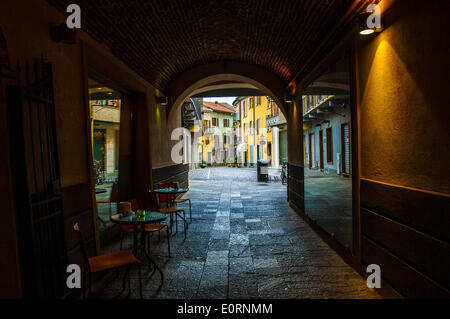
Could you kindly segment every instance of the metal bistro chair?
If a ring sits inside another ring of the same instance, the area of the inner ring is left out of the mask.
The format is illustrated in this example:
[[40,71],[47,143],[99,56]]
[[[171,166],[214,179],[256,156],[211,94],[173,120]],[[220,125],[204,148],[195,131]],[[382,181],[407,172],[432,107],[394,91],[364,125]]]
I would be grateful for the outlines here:
[[[161,240],[161,236],[160,231],[166,227],[167,232],[168,252],[168,256],[171,257],[170,250],[170,240],[169,229],[168,225],[164,224],[145,224],[145,231],[147,235],[147,244],[148,250],[150,247],[150,237],[149,235],[155,233],[153,232],[158,232],[159,240]],[[129,225],[121,225],[120,251],[122,249],[124,234],[134,232],[134,227]],[[131,204],[131,210],[136,212],[139,208],[137,199],[128,200]],[[120,205],[119,207],[119,213],[122,213]],[[154,210],[151,211],[158,211],[158,209]]]
[[[159,208],[161,202],[158,201],[158,198],[156,193],[150,190],[149,192],[151,204],[152,206],[152,210],[155,210],[161,213],[169,215],[170,219],[170,230],[172,234],[173,222],[174,217],[175,217],[176,229],[176,234],[178,231],[178,216],[183,220],[184,224],[184,238],[186,239],[187,222],[186,222],[184,209],[182,209],[176,206],[169,206],[169,203],[170,197],[166,194],[167,202],[168,203],[166,208]],[[182,211],[183,215],[183,216],[179,215]],[[164,194],[157,194],[160,195],[166,195]]]
[[[177,204],[187,202],[189,203],[189,220],[190,224],[192,222],[191,205],[191,200],[188,198],[178,198],[175,196],[171,196],[163,194],[159,194],[159,199],[160,203],[165,202],[167,206],[168,207],[171,203],[171,202],[176,205]],[[171,182],[167,183],[161,183],[157,184],[157,188],[164,188],[169,187],[177,189],[179,188],[179,184],[175,182]]]
[[[122,267],[127,267],[123,280],[123,286],[122,291],[125,291],[125,279],[128,278],[128,286],[129,290],[128,294],[130,295],[131,291],[130,278],[129,270],[132,265],[136,264],[138,268],[140,298],[143,299],[142,288],[142,282],[140,262],[133,254],[130,250],[121,250],[117,252],[109,253],[92,257],[88,257],[88,252],[85,243],[83,235],[79,227],[78,222],[73,225],[73,229],[79,236],[80,243],[83,256],[85,262],[85,266],[88,270],[88,282],[89,296],[92,292],[92,273],[95,273],[113,269],[117,270]],[[83,285],[83,298],[85,298],[85,285]]]
[[[188,202],[189,206],[189,223],[193,222],[192,221],[191,206],[191,200],[188,198],[175,198],[174,201],[175,204],[181,203]],[[177,183],[173,183],[175,187],[173,187],[177,189],[179,188],[179,184]]]

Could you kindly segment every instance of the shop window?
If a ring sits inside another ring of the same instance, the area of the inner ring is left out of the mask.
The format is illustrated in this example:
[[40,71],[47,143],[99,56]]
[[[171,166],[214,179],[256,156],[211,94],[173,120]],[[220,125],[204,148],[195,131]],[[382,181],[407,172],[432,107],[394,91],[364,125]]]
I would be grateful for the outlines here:
[[[352,154],[351,149],[352,112],[354,111],[352,104],[350,78],[350,52],[346,52],[343,56],[337,57],[329,65],[324,66],[323,70],[304,90],[302,96],[303,126],[303,152],[305,160],[304,177],[304,211],[315,224],[329,234],[331,239],[340,243],[352,252],[354,239],[359,234],[353,234],[353,177],[351,173]],[[324,81],[340,85],[318,87],[316,83]],[[320,198],[328,198],[329,200],[317,204]],[[339,78],[334,77],[339,73]]]

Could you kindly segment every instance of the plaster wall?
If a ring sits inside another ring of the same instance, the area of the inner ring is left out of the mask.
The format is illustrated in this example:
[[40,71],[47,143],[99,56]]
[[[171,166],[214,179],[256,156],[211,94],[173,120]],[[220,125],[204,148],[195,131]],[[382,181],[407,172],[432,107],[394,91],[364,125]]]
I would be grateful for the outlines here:
[[52,7],[39,0],[32,0],[24,2],[9,0],[0,2],[0,19],[3,31],[8,44],[8,51],[11,64],[15,70],[20,63],[22,72],[20,74],[24,78],[24,61],[42,57],[47,61],[51,61],[53,65],[55,103],[60,166],[63,187],[84,182],[88,180],[88,168],[87,158],[85,113],[83,99],[82,72],[80,50],[78,45],[57,44],[50,39],[50,27],[52,23],[56,25],[65,21],[64,17]]
[[449,50],[449,37],[445,31],[448,23],[448,10],[436,10],[445,7],[447,1],[397,1],[386,14],[387,28],[371,40],[360,44],[358,58],[359,62],[361,157],[361,173],[364,178],[405,186],[450,194],[450,130],[449,126],[450,112],[448,93],[448,73],[450,69]]

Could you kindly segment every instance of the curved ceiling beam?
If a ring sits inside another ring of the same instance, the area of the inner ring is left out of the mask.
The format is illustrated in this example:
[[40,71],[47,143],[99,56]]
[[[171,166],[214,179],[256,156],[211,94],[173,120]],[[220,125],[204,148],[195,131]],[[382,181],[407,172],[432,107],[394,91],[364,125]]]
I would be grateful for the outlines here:
[[257,89],[247,88],[234,88],[230,89],[223,89],[211,90],[191,95],[193,97],[227,97],[248,96],[263,96],[266,94],[265,93]]
[[225,84],[220,84],[206,85],[200,88],[193,91],[191,95],[194,95],[210,91],[226,89],[239,89],[243,88],[250,89],[256,89],[258,88],[253,85],[248,83],[238,82],[229,82]]
[[227,63],[219,62],[202,65],[184,72],[170,82],[165,91],[172,101],[168,115],[170,121],[173,116],[180,108],[185,99],[191,96],[193,92],[203,87],[222,81],[247,83],[255,87],[266,95],[271,96],[287,118],[287,109],[284,100],[284,84],[277,76],[270,72],[257,66],[249,64],[237,62],[229,62]]

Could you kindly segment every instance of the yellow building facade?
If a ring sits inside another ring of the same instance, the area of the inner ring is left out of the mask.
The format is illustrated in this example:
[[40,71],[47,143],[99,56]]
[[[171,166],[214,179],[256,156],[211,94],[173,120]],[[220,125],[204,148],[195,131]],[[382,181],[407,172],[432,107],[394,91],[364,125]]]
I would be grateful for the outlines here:
[[233,117],[235,110],[233,106],[225,103],[203,102],[202,113],[202,136],[198,138],[197,157],[199,162],[209,165],[219,165],[234,162],[233,135]]
[[255,165],[258,160],[263,160],[271,162],[272,158],[272,127],[266,125],[266,119],[274,115],[277,107],[275,103],[266,96],[252,96],[248,97],[240,97],[235,100],[234,104],[238,113],[237,130],[239,148],[238,149],[238,157],[240,157],[240,162],[249,165]]

